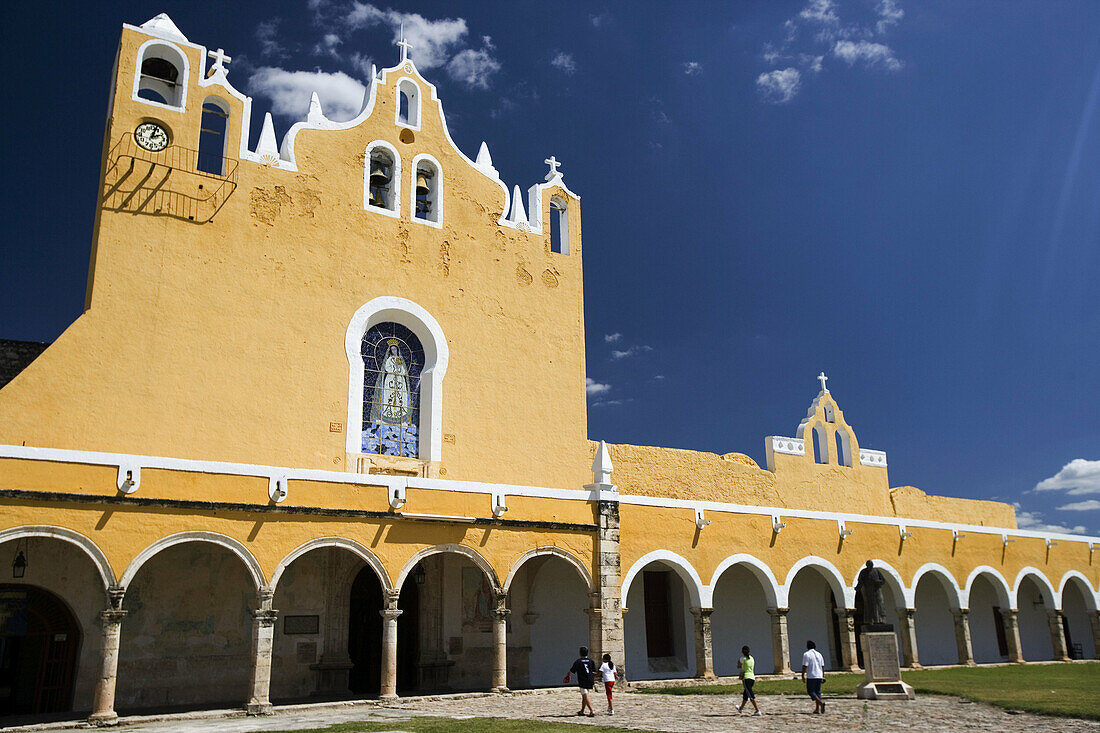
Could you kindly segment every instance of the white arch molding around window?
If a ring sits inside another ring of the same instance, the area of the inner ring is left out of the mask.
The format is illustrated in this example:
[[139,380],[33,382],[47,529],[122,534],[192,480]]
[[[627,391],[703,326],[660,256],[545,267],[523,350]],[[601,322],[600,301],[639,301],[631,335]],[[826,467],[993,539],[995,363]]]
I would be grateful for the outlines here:
[[413,158],[410,196],[412,220],[440,228],[442,217],[442,170],[438,161],[430,154],[419,154]]
[[816,423],[813,428],[812,433],[812,444],[815,463],[826,464],[830,463],[829,452],[829,447],[827,433],[824,427],[821,423]]
[[847,430],[839,426],[835,431],[836,454],[838,459],[838,463],[843,466],[852,466],[852,461],[851,438]]
[[558,196],[553,196],[550,201],[550,245],[552,253],[569,254],[569,238],[568,209],[566,201]]
[[380,140],[374,140],[366,146],[364,177],[364,209],[398,218],[400,214],[401,168],[400,156],[390,144]]
[[150,40],[140,46],[136,54],[135,73],[132,100],[164,108],[182,111],[185,107],[189,73],[189,65],[186,55],[174,44],[161,40]]
[[357,310],[351,319],[345,337],[345,349],[349,364],[349,379],[346,450],[350,454],[362,454],[364,444],[364,408],[366,372],[362,351],[364,337],[372,327],[386,323],[398,324],[409,331],[418,341],[423,353],[423,362],[420,366],[417,439],[417,456],[420,460],[438,462],[441,458],[442,426],[442,384],[449,360],[449,352],[446,339],[437,321],[425,309],[409,300],[394,296],[381,296],[370,301]]
[[397,100],[395,121],[398,126],[405,127],[415,130],[420,130],[420,98],[419,87],[412,79],[402,78],[397,85]]

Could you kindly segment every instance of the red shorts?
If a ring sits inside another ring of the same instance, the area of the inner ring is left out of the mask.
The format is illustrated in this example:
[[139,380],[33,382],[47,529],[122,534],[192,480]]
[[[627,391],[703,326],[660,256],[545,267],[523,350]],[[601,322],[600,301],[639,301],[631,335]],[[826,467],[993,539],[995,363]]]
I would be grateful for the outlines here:
[[608,700],[612,700],[612,693],[615,682],[613,681],[604,681],[605,692]]

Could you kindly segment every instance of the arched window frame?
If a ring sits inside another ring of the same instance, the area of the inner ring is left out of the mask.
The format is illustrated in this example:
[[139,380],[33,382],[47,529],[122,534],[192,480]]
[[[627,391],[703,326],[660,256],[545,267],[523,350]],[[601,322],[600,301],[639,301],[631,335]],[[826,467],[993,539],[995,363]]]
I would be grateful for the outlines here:
[[[395,90],[395,125],[417,131],[421,129],[421,105],[419,85],[409,77],[404,77],[397,82]],[[406,120],[401,120],[401,94],[407,95],[409,101],[408,108],[408,116]]]
[[425,362],[420,379],[420,433],[419,460],[438,462],[441,458],[442,428],[442,383],[449,360],[449,350],[446,339],[437,321],[425,309],[413,302],[396,296],[381,296],[370,301],[357,310],[350,321],[345,338],[345,349],[349,364],[348,416],[346,426],[346,451],[350,454],[362,454],[362,420],[365,369],[361,351],[362,340],[368,330],[379,323],[394,322],[409,328],[418,338],[424,351]]
[[202,121],[206,114],[206,105],[213,105],[219,108],[225,115],[225,129],[222,136],[221,150],[217,152],[220,157],[221,165],[220,171],[216,175],[225,176],[226,161],[228,146],[229,126],[231,109],[227,101],[216,95],[209,95],[203,99],[200,112],[200,128],[198,152],[199,158],[197,164],[201,162],[204,155],[213,153],[216,151],[203,151],[203,136]]
[[[133,101],[169,110],[182,111],[186,108],[186,102],[189,77],[189,62],[186,54],[176,45],[167,41],[156,39],[152,39],[142,44],[137,50],[132,91],[132,97]],[[166,104],[142,98],[137,95],[141,89],[141,68],[147,57],[161,58],[176,65],[179,71],[178,84],[178,104]]]
[[[438,228],[442,228],[442,168],[439,162],[430,154],[422,153],[414,157],[411,164],[410,189],[410,217],[413,221]],[[417,217],[416,212],[416,182],[418,170],[422,164],[434,168],[434,173],[432,177],[432,191],[429,198],[432,202],[431,213],[431,218],[426,219]]]
[[556,216],[558,219],[558,230],[560,242],[560,254],[569,255],[569,224],[568,205],[564,198],[555,194],[550,200],[550,215],[547,228],[551,238],[551,252],[554,252],[553,229],[554,229],[553,222]]
[[[401,204],[401,159],[396,149],[388,143],[382,140],[375,140],[367,145],[365,156],[363,205],[365,210],[396,218],[400,218]],[[389,208],[379,207],[370,203],[370,173],[371,155],[378,149],[384,150],[394,159],[390,183],[393,197],[393,206]]]

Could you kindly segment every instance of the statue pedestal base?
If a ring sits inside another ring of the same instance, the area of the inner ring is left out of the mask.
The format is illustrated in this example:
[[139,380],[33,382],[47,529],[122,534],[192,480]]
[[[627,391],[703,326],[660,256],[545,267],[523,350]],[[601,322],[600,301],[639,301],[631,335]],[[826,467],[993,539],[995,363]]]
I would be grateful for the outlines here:
[[897,639],[893,632],[863,632],[860,637],[863,653],[866,681],[857,688],[856,695],[858,699],[883,700],[900,700],[915,699],[914,688],[901,681]]

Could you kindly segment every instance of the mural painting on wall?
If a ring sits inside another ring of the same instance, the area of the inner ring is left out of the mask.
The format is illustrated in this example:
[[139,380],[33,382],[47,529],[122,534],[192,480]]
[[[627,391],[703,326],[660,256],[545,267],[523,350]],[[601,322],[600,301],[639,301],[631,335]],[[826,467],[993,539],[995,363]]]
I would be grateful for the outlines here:
[[368,453],[417,458],[419,454],[419,398],[420,378],[424,363],[424,354],[420,341],[412,331],[400,324],[388,322],[372,326],[363,337],[361,352],[364,363],[364,393],[362,451]]
[[27,594],[25,590],[2,590],[0,594],[0,637],[17,636],[25,636],[27,632]]
[[462,623],[463,631],[479,631],[490,632],[492,628],[492,619],[490,614],[492,609],[492,592],[485,573],[476,567],[462,567]]

